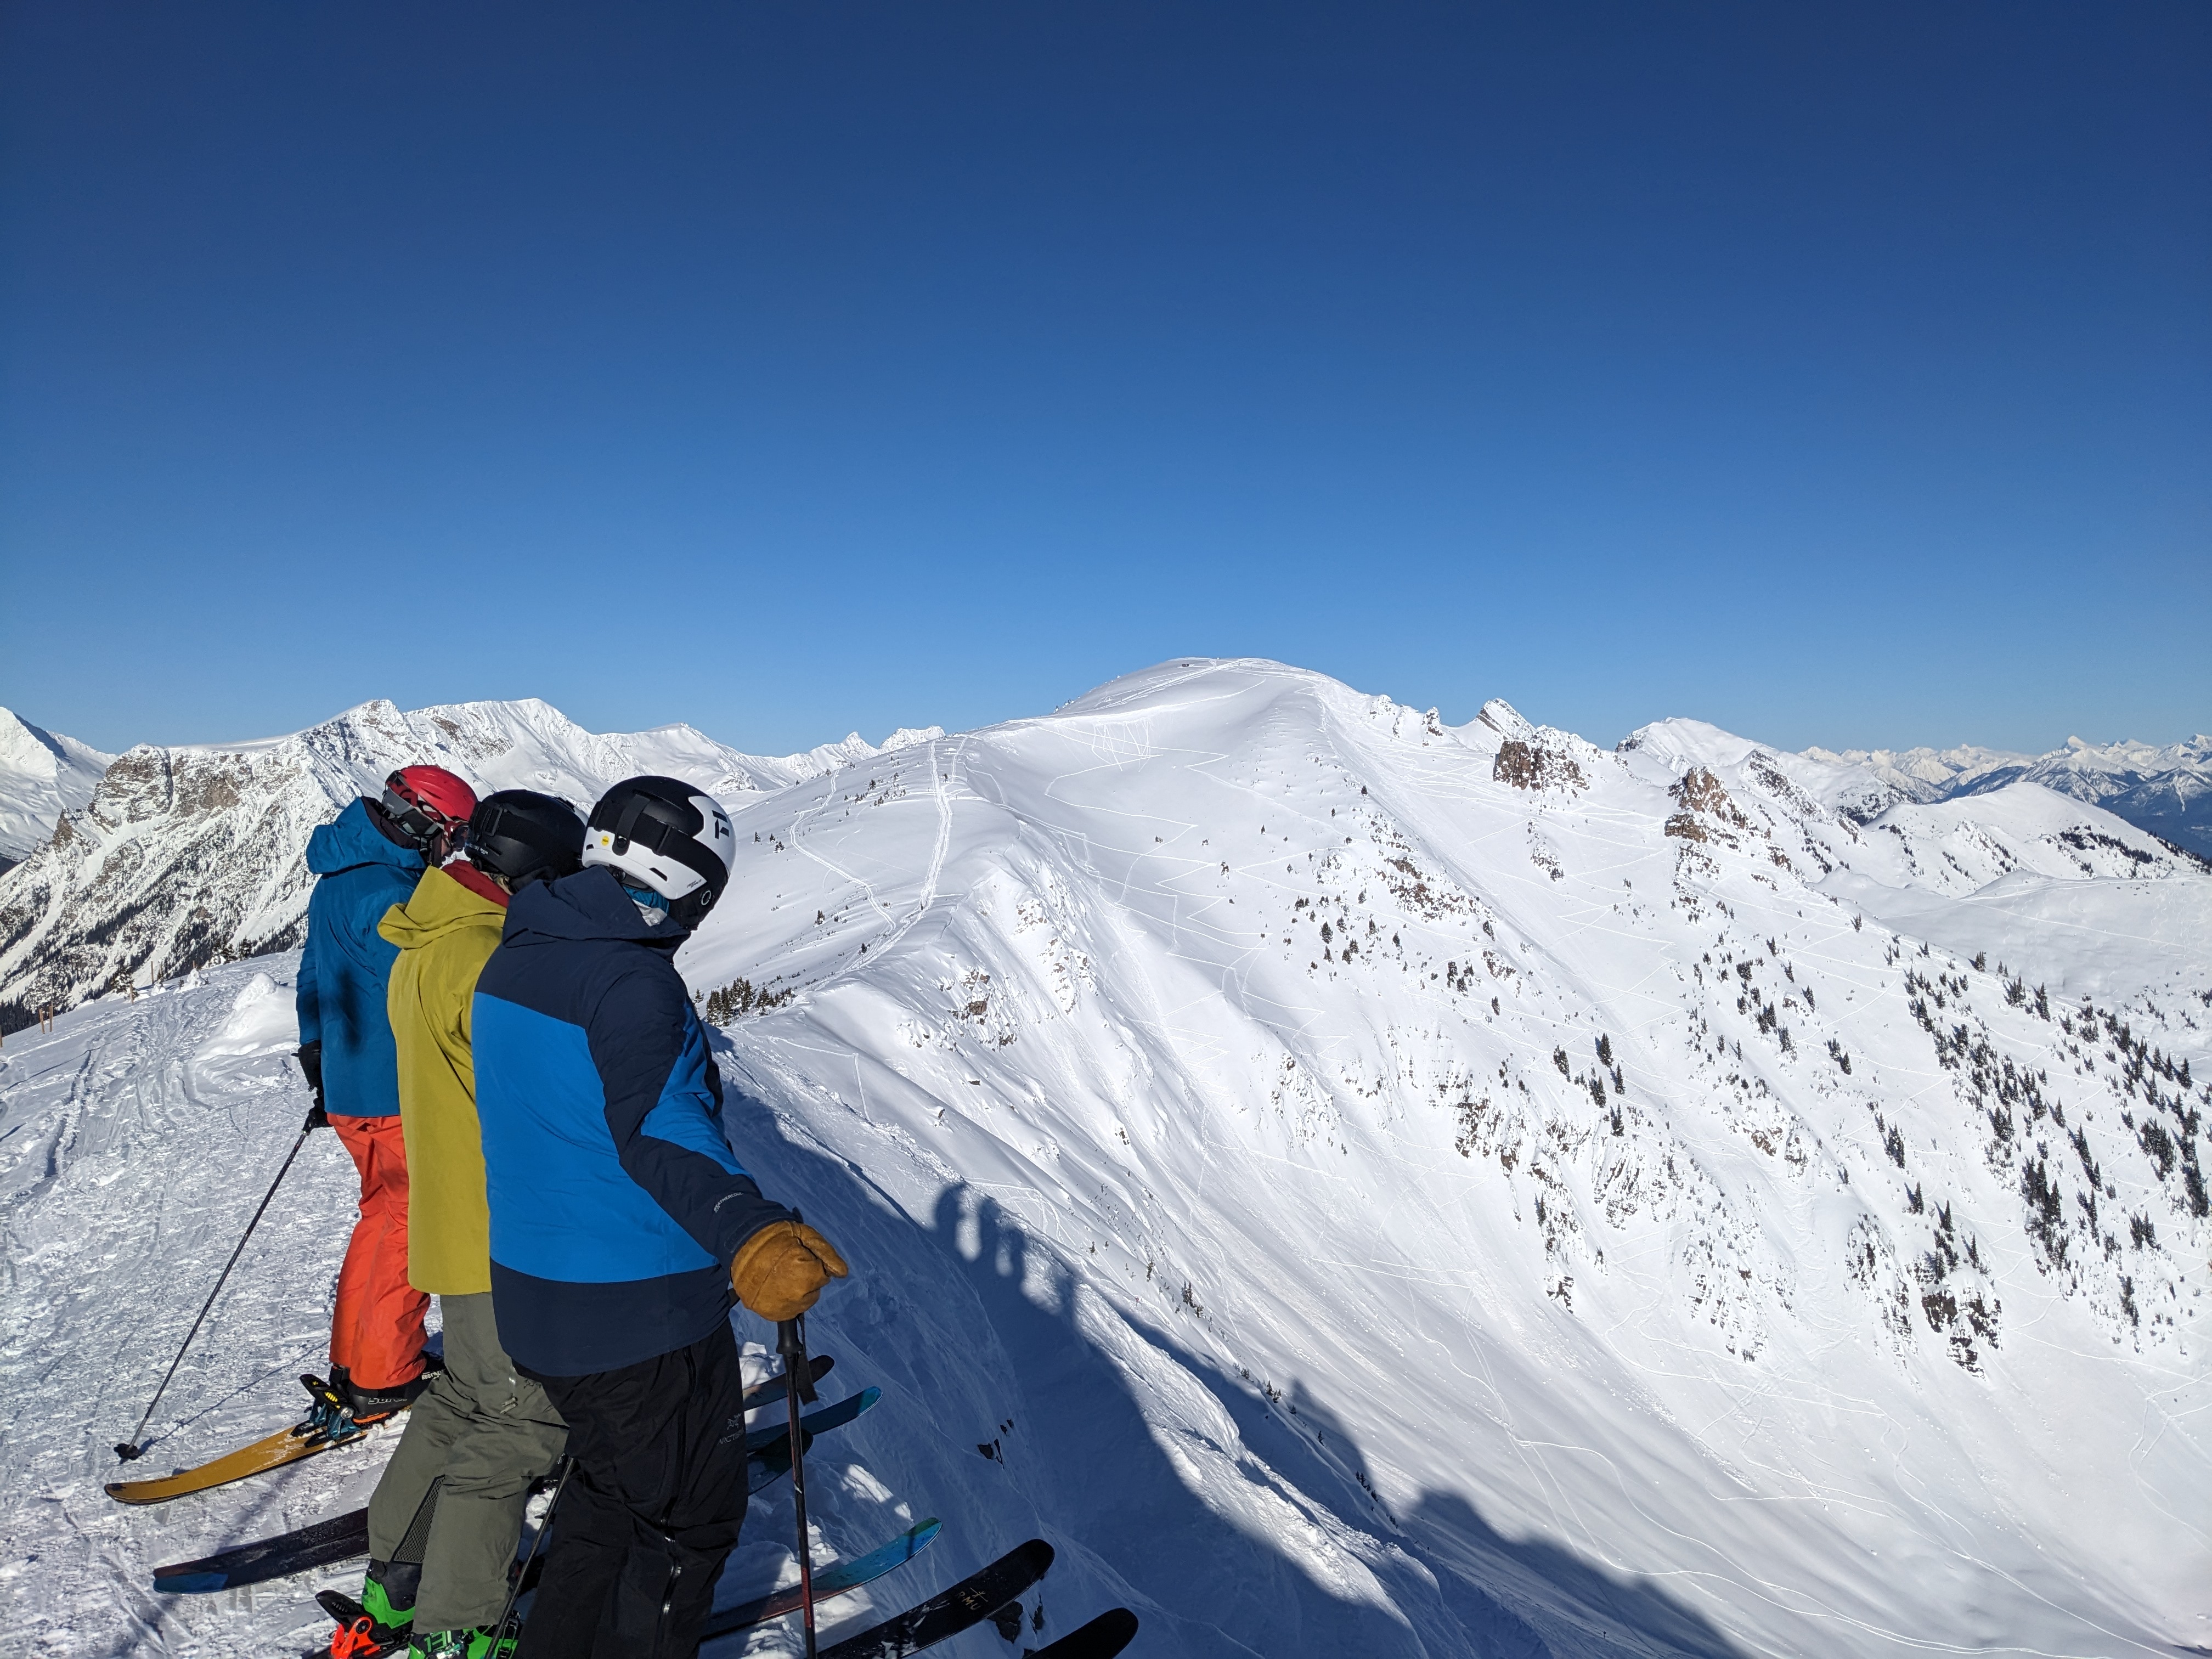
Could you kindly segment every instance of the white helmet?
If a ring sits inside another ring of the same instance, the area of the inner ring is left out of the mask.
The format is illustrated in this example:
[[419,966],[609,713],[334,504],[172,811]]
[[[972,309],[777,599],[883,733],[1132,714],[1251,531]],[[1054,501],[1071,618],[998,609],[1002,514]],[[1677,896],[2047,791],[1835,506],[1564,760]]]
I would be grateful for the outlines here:
[[592,808],[581,854],[584,866],[606,865],[635,884],[647,888],[669,902],[670,918],[686,928],[696,928],[727,886],[735,846],[734,834],[726,813],[711,797],[692,786],[666,776],[646,775],[629,779],[611,787]]

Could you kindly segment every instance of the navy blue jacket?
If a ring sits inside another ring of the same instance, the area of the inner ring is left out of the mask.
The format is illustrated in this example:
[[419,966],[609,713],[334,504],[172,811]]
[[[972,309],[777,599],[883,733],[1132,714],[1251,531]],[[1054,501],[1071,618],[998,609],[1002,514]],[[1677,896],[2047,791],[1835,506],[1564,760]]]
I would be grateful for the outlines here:
[[473,1056],[490,1216],[491,1285],[501,1341],[517,1363],[538,1376],[568,1376],[611,1370],[676,1351],[707,1335],[732,1307],[728,1263],[753,1232],[790,1212],[766,1200],[731,1151],[721,1125],[721,1079],[672,957],[684,931],[664,920],[650,926],[605,866],[521,890],[510,903],[501,943],[481,971],[472,1004]]
[[387,1008],[389,975],[398,951],[378,934],[378,925],[392,905],[407,902],[426,867],[423,855],[391,842],[370,820],[365,802],[357,799],[311,836],[307,852],[307,866],[319,877],[309,901],[307,938],[296,983],[295,1002],[301,1042],[321,1042],[325,1104],[329,1114],[370,1117],[393,1115],[399,1111],[396,1049]]

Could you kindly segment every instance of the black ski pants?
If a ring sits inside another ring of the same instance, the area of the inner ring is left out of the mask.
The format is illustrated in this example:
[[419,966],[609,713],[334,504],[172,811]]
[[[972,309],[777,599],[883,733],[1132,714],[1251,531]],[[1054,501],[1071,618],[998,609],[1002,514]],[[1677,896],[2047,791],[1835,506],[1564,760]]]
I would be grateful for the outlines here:
[[684,1348],[620,1370],[580,1376],[538,1378],[568,1427],[568,1452],[576,1462],[559,1503],[544,1577],[520,1640],[516,1659],[692,1659],[724,1563],[738,1539],[748,1498],[742,1376],[735,1339],[726,1320],[707,1336]]

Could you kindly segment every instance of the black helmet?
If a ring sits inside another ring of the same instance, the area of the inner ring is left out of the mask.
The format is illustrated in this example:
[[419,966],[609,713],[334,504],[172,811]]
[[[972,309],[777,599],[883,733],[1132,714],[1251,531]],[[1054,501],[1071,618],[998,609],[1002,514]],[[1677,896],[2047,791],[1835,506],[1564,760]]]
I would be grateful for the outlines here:
[[703,789],[666,776],[648,775],[628,779],[610,789],[592,809],[583,854],[585,865],[606,865],[633,883],[650,889],[669,902],[671,919],[687,929],[696,927],[727,886],[735,836],[726,813]]
[[503,879],[510,890],[517,891],[533,880],[553,880],[580,870],[585,826],[575,809],[563,799],[528,790],[505,790],[483,797],[469,820],[463,853],[471,864]]

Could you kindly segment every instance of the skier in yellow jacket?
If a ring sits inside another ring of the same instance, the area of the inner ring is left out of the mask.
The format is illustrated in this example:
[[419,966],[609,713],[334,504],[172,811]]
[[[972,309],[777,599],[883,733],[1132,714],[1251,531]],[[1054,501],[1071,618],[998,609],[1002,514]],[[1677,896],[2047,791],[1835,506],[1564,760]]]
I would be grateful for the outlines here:
[[409,1269],[412,1286],[440,1298],[446,1367],[414,1407],[404,1437],[373,1496],[369,1511],[371,1561],[359,1603],[326,1593],[325,1606],[342,1618],[331,1650],[340,1659],[364,1659],[399,1651],[496,1659],[513,1645],[492,1628],[507,1601],[508,1577],[532,1481],[555,1464],[568,1431],[538,1383],[520,1374],[500,1343],[490,1297],[489,1220],[471,1047],[471,1001],[478,973],[501,940],[508,897],[532,881],[560,878],[578,870],[586,827],[568,803],[526,790],[487,795],[472,815],[459,857],[424,873],[409,900],[387,910],[377,930],[399,953],[389,979],[388,1012],[397,1047],[400,1115],[412,1190]]

